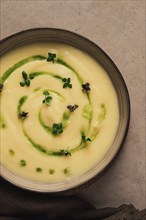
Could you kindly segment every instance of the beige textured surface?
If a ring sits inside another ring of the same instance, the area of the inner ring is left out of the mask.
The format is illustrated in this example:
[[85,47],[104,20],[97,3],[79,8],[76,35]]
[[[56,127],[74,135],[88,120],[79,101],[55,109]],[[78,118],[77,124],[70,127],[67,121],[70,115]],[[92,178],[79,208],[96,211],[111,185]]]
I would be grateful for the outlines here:
[[145,180],[145,113],[144,109],[145,101],[145,70],[144,63],[145,59],[144,40],[145,32],[144,28],[145,6],[145,1],[137,0],[63,0],[1,0],[1,39],[11,34],[28,28],[37,27],[53,27],[71,30],[85,36],[93,41],[106,51],[108,55],[112,58],[119,68],[127,84],[131,99],[131,119],[129,131],[125,144],[118,158],[104,176],[97,182],[80,194],[98,208],[106,206],[118,206],[123,203],[133,203],[136,207],[141,209],[146,207]]

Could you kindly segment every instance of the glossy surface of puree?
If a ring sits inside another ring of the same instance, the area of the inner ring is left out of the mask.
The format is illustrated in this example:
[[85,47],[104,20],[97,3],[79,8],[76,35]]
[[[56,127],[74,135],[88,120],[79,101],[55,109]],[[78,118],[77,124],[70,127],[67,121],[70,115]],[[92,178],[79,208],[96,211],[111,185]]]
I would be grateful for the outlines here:
[[0,117],[1,135],[1,146],[0,150],[1,158],[1,164],[7,169],[13,173],[31,180],[46,182],[60,182],[84,174],[102,161],[110,150],[116,134],[119,120],[119,112],[117,98],[115,90],[107,74],[104,70],[95,60],[85,53],[67,45],[51,43],[40,43],[36,44],[32,44],[15,49],[5,55],[1,59],[1,74],[0,83],[3,87],[0,95],[1,103],[1,113]]

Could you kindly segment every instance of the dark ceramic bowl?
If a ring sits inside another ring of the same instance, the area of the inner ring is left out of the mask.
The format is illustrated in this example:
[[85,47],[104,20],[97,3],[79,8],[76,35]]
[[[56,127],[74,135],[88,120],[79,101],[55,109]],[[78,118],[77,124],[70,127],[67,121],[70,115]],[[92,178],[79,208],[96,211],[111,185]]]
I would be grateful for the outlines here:
[[117,94],[120,114],[120,118],[117,133],[110,151],[106,156],[103,161],[88,172],[78,177],[65,182],[53,183],[42,183],[28,180],[15,175],[8,171],[5,167],[1,166],[1,174],[3,178],[16,185],[23,188],[35,191],[55,193],[60,192],[74,192],[74,190],[82,187],[86,185],[96,179],[111,163],[115,157],[122,145],[125,139],[127,132],[129,123],[130,115],[130,103],[128,91],[126,85],[122,76],[120,72],[116,66],[103,50],[94,43],[87,39],[77,34],[65,30],[46,28],[37,28],[23,31],[1,40],[0,55],[1,56],[14,48],[33,42],[53,42],[64,43],[70,45],[79,49],[87,53],[100,63],[106,71],[110,78]]

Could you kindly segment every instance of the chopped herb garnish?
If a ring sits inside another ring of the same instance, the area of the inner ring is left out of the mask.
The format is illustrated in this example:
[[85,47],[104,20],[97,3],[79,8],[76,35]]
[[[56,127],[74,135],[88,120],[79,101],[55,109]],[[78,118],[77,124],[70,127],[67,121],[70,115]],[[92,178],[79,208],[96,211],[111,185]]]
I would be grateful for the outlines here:
[[29,81],[31,80],[36,76],[33,74],[29,74],[29,78],[28,75],[24,70],[22,73],[22,76],[24,80],[23,82],[20,82],[20,86],[22,87],[26,86],[25,85],[29,87],[31,82]]
[[68,88],[66,87],[71,88],[72,88],[72,84],[71,83],[70,84],[71,80],[70,78],[63,78],[62,81],[64,82],[63,87],[64,88]]
[[62,133],[63,133],[63,127],[62,123],[57,124],[55,123],[54,122],[52,129],[52,134],[54,135],[58,135]]
[[51,97],[49,92],[48,91],[44,91],[43,94],[44,96],[45,94],[45,99],[41,102],[47,105],[48,106],[50,106],[51,100],[52,102],[52,97]]
[[26,165],[26,161],[24,160],[20,160],[20,162],[19,162],[21,167],[25,167]]
[[0,82],[0,92],[2,92],[4,85],[5,84],[1,84]]
[[10,149],[9,148],[9,152],[10,156],[14,156],[15,154],[14,150]]
[[53,169],[49,169],[49,173],[50,175],[54,174],[55,170]]
[[22,112],[18,114],[18,117],[23,120],[24,119],[27,117],[28,113],[29,112],[26,112],[22,111]]
[[69,156],[67,155],[71,156],[71,153],[67,150],[61,149],[60,151],[60,155],[65,156]]
[[48,55],[47,61],[50,62],[52,61],[53,63],[56,57],[56,54],[52,53],[49,52]]
[[71,106],[73,105],[68,105],[67,108],[68,108],[70,112],[74,112],[74,110],[75,110],[80,106],[76,105]]
[[91,90],[90,88],[90,84],[88,82],[84,84],[82,84],[82,90],[83,92],[87,92]]
[[41,172],[43,171],[42,168],[38,167],[36,168],[36,172],[42,173]]
[[91,139],[90,138],[86,138],[86,137],[83,132],[82,137],[82,143],[91,142]]

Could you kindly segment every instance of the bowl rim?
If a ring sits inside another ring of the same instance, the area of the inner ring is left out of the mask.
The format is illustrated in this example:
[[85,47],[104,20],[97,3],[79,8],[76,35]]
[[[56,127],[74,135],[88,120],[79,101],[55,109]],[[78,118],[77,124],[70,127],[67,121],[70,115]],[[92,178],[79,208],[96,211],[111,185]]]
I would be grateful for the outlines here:
[[[77,192],[81,189],[96,181],[99,177],[103,175],[108,168],[110,167],[113,162],[117,157],[125,141],[129,127],[131,110],[130,102],[130,98],[127,86],[125,81],[120,71],[116,65],[113,61],[102,48],[95,43],[89,39],[79,34],[65,29],[55,28],[41,27],[37,27],[39,28],[32,28],[23,30],[15,33],[4,38],[0,40],[0,45],[4,43],[6,43],[10,40],[15,39],[15,37],[18,37],[28,32],[43,31],[47,31],[45,32],[52,31],[66,33],[74,36],[80,38],[80,39],[85,41],[93,47],[97,48],[100,52],[109,62],[115,70],[121,82],[124,89],[125,94],[125,98],[127,106],[127,118],[124,132],[122,138],[121,142],[117,149],[112,156],[108,162],[97,174],[84,182],[80,182],[79,184],[75,184],[72,186],[65,189],[61,189],[53,191],[51,191],[45,188],[45,190],[39,189],[39,187],[38,187],[34,189],[31,185],[29,186],[25,186],[23,182],[18,182],[18,179],[22,177],[20,177],[15,179],[9,179],[9,176],[11,172],[5,173],[5,168],[4,170],[2,165],[0,165],[1,175],[1,177],[5,179],[7,181],[21,188],[33,191],[40,192],[44,193],[44,192],[56,194],[56,193],[71,194],[75,192]],[[0,53],[0,58],[3,53],[1,55],[1,50]],[[101,64],[104,69],[106,68]],[[12,48],[8,48],[9,51]],[[110,75],[107,72],[108,76]]]

